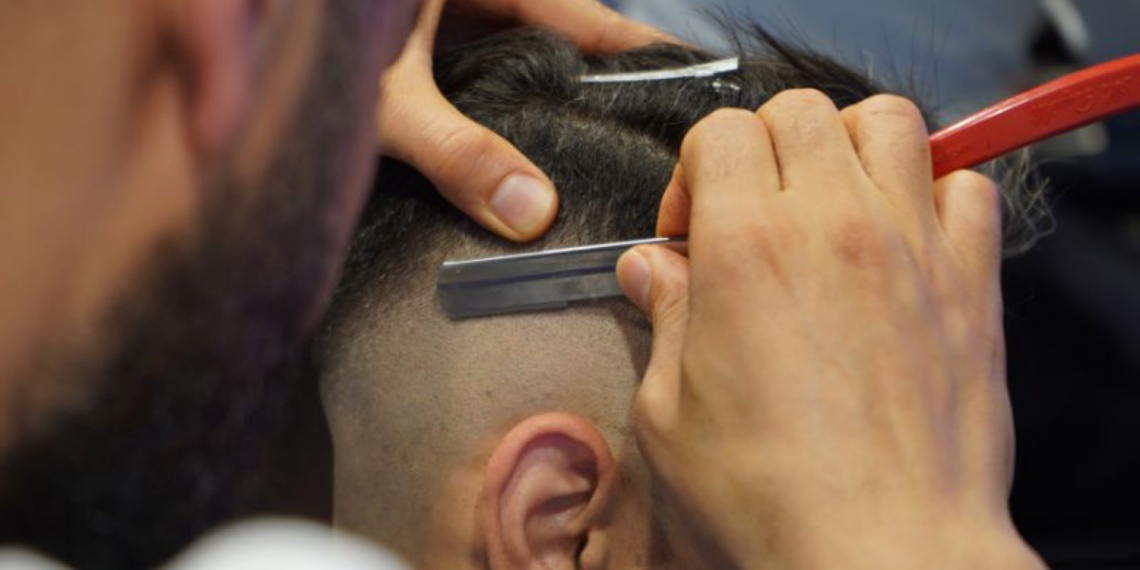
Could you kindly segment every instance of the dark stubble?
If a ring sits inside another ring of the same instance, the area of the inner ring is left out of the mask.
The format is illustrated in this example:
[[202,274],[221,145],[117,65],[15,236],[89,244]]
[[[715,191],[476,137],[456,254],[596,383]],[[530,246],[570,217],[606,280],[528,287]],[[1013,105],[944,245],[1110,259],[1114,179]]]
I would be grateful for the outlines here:
[[74,350],[42,355],[24,381],[47,381],[51,375],[68,375],[96,388],[89,407],[56,419],[46,435],[8,455],[0,508],[0,542],[36,548],[78,568],[126,570],[154,568],[210,527],[243,513],[243,496],[254,486],[272,437],[280,429],[286,393],[297,374],[300,350],[308,333],[306,321],[329,274],[339,266],[332,253],[347,228],[335,227],[335,203],[344,192],[349,166],[348,133],[370,117],[352,116],[352,109],[371,109],[370,102],[359,102],[362,81],[375,81],[355,67],[363,46],[364,3],[333,1],[326,19],[324,39],[310,86],[264,180],[254,188],[244,188],[234,176],[219,176],[192,235],[173,236],[158,247],[137,286],[107,313],[100,340]]

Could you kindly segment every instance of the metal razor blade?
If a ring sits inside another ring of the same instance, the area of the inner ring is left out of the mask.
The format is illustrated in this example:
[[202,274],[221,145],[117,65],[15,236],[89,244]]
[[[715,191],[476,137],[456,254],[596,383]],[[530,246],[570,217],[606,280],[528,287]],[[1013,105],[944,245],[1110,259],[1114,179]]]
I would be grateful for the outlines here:
[[[933,174],[937,178],[959,169],[972,167],[1031,143],[1140,107],[1140,53],[1075,72],[1020,94],[982,110],[930,136]],[[622,296],[615,274],[616,262],[624,252],[637,245],[667,245],[687,255],[687,240],[683,238],[655,238],[466,261],[449,261],[442,265],[438,285],[439,296],[448,315],[455,319],[567,307],[570,302]]]
[[654,238],[463,261],[447,261],[440,268],[437,291],[444,310],[450,318],[456,319],[565,308],[572,302],[623,296],[615,272],[618,260],[627,250],[640,245],[661,245],[669,247],[683,254],[687,254],[687,240],[680,238]]

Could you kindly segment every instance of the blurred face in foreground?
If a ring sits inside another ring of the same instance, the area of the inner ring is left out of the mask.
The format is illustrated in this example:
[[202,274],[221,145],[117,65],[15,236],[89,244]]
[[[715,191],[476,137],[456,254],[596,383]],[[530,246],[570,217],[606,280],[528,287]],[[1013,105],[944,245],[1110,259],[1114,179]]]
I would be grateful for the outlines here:
[[417,4],[414,0],[149,0],[95,2],[5,2],[0,10],[0,189],[0,258],[5,266],[0,297],[0,538],[33,544],[86,567],[142,567],[157,562],[201,530],[229,515],[261,453],[261,438],[272,431],[292,356],[324,307],[373,167],[376,145],[372,128],[378,76],[403,43]]

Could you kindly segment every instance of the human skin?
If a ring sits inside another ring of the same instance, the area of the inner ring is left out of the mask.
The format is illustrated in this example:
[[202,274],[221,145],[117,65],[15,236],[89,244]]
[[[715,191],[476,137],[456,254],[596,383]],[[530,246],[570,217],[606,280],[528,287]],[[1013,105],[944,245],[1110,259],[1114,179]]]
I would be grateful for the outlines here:
[[635,404],[635,431],[648,462],[668,489],[667,499],[687,515],[706,552],[734,568],[1042,568],[1043,564],[1016,533],[1006,505],[1012,474],[1013,432],[1005,380],[1000,288],[1000,206],[995,184],[979,174],[961,171],[934,181],[925,127],[917,108],[903,99],[880,95],[839,112],[824,95],[810,90],[784,92],[756,112],[720,111],[694,127],[685,141],[679,168],[664,200],[658,232],[691,238],[688,260],[662,248],[638,249],[621,259],[618,276],[627,294],[652,317],[655,337],[651,362]]
[[624,18],[596,0],[451,0],[425,0],[419,21],[402,54],[385,75],[381,83],[377,129],[386,153],[411,165],[426,176],[452,204],[485,227],[512,241],[530,241],[544,234],[556,217],[558,205],[556,190],[546,175],[505,139],[459,113],[440,92],[432,77],[432,60],[438,30],[447,29],[461,32],[470,27],[493,29],[521,23],[550,29],[564,36],[586,53],[618,52],[649,43],[677,41],[659,31]]
[[[686,193],[692,200],[692,295],[684,299],[687,265],[664,251],[641,251],[655,284],[632,256],[623,264],[623,282],[657,323],[656,359],[638,400],[638,434],[653,465],[714,550],[743,566],[765,559],[796,567],[856,557],[839,545],[896,544],[945,546],[964,566],[968,539],[972,554],[1030,559],[1009,523],[1003,497],[1008,489],[1009,425],[1002,377],[997,268],[996,198],[992,187],[965,173],[933,183],[898,165],[919,163],[915,128],[902,129],[894,144],[875,139],[851,111],[840,115],[817,100],[780,96],[756,119],[718,113],[694,132],[687,145],[673,205]],[[16,388],[31,386],[36,378],[16,373],[33,353],[66,359],[68,346],[94,343],[110,301],[131,294],[131,278],[160,239],[188,229],[208,189],[205,179],[227,158],[239,176],[256,178],[266,166],[301,91],[319,20],[317,2],[125,1],[99,3],[6,2],[0,10],[0,124],[0,258],[5,262],[0,301],[0,400],[10,421]],[[479,212],[503,177],[528,167],[454,115],[437,127],[421,118],[381,136],[398,157],[419,144],[439,150],[409,158],[445,188],[478,172],[496,172],[505,176],[475,176],[448,195],[487,225],[520,240],[542,231],[542,221],[512,235]],[[311,323],[321,311],[363,194],[376,148],[370,120],[350,136],[352,165],[343,188],[330,189],[333,225],[341,229],[315,293],[299,308],[301,321]],[[379,11],[361,72],[376,77],[400,41],[410,3],[390,3],[393,12]],[[84,379],[71,386],[35,382],[30,404],[36,418],[84,399]],[[906,548],[870,552],[868,567],[884,555],[899,567],[911,562]],[[915,114],[889,112],[874,120],[884,126],[914,124]],[[0,449],[9,449],[23,435],[8,421],[0,426]],[[764,450],[762,465],[733,462],[743,448]],[[741,504],[756,504],[775,516],[736,519]],[[866,534],[831,541],[840,530],[827,521],[844,521]],[[878,472],[896,476],[888,493],[868,484]],[[841,434],[843,455],[807,452],[827,445]],[[889,525],[874,524],[885,505],[903,516]],[[817,392],[798,390],[805,378],[831,382]],[[869,138],[856,149],[829,144],[850,140],[847,133]],[[819,198],[828,206],[820,222],[820,209],[795,206]],[[935,379],[931,392],[915,389],[914,378]],[[792,170],[811,173],[802,183],[787,184]],[[422,71],[427,40],[411,56]],[[903,154],[870,151],[900,143]],[[905,446],[875,445],[888,434]],[[666,230],[687,229],[687,213]],[[839,376],[847,398],[833,397]],[[763,277],[786,274],[792,286]],[[380,97],[381,115],[394,102]],[[822,361],[836,366],[804,369]]]
[[[225,167],[235,177],[258,180],[274,154],[309,76],[322,18],[323,3],[250,2],[123,1],[61,5],[30,2],[4,3],[0,16],[5,55],[0,56],[0,76],[6,87],[0,95],[0,118],[6,126],[0,140],[0,227],[5,274],[0,286],[0,452],[6,451],[39,427],[14,425],[17,404],[28,421],[49,424],[57,411],[82,408],[91,398],[91,378],[47,378],[40,368],[76,358],[78,353],[108,341],[104,313],[119,299],[144,292],[131,289],[161,241],[175,236],[186,243],[204,203],[217,192],[207,181]],[[347,133],[352,165],[342,188],[330,189],[327,200],[344,235],[351,226],[369,180],[374,144],[365,128]],[[401,45],[414,2],[406,0],[370,12],[378,33],[363,47],[360,72],[378,74]],[[303,320],[314,321],[323,306],[320,296],[299,307]],[[256,183],[234,200],[250,201],[265,197]],[[328,291],[335,275],[335,261],[328,265],[318,290]],[[367,116],[373,109],[364,105],[354,112]]]
[[[6,3],[0,10],[0,82],[7,86],[0,93],[0,188],[0,257],[5,265],[0,294],[0,411],[8,408],[28,385],[22,377],[32,358],[65,356],[67,351],[90,345],[102,334],[100,320],[115,300],[131,293],[132,282],[160,240],[190,229],[209,189],[206,180],[226,162],[235,164],[240,176],[257,179],[282,139],[282,130],[311,71],[305,66],[313,54],[321,3],[246,0],[241,2],[156,0],[74,4],[63,9],[32,2]],[[546,182],[544,193],[554,193],[541,172],[501,139],[457,113],[439,95],[430,74],[430,55],[444,2],[425,2],[422,19],[414,20],[417,0],[390,0],[372,12],[374,35],[361,58],[361,76],[376,78],[399,53],[415,21],[415,38],[383,81],[385,96],[372,96],[380,105],[351,110],[364,125],[378,126],[382,144],[401,156],[416,150],[416,164],[440,182],[445,194],[484,224],[515,240],[540,236],[554,217],[556,198],[521,233],[491,219],[487,185],[520,173]],[[589,1],[567,0],[542,4],[507,0],[455,0],[454,5],[480,17],[494,16],[505,24],[549,25],[595,50],[618,49],[664,37]],[[361,128],[353,136],[352,171],[344,188],[329,189],[328,201],[336,204],[337,243],[329,254],[320,292],[302,309],[309,324],[319,318],[364,196],[378,143]],[[28,405],[50,424],[51,410],[83,406],[90,388],[82,381],[36,387]],[[8,412],[0,419],[0,454],[23,437]],[[379,123],[377,114],[398,121]]]
[[[125,568],[156,563],[208,526],[240,512],[280,420],[277,411],[304,339],[324,310],[372,176],[379,148],[375,129],[381,72],[399,53],[417,15],[418,0],[109,0],[102,2],[6,2],[0,5],[0,217],[0,523],[0,536],[89,567]],[[502,3],[468,0],[470,9],[502,7]],[[453,164],[477,159],[450,148]],[[432,118],[431,112],[418,115],[409,130]]]
[[5,273],[0,285],[5,310],[0,321],[0,537],[86,568],[153,568],[208,528],[246,511],[253,474],[264,465],[270,441],[282,420],[276,406],[290,386],[287,366],[325,304],[373,169],[376,143],[369,119],[377,96],[376,76],[397,51],[416,5],[411,1],[374,3],[106,1],[88,14],[88,3],[6,2],[0,9],[4,23],[3,112],[13,129],[0,134]]
[[470,244],[427,250],[396,272],[401,282],[394,290],[364,290],[363,300],[337,308],[351,317],[333,322],[320,362],[322,397],[334,448],[334,517],[336,526],[389,547],[421,570],[534,567],[696,569],[705,567],[669,514],[658,507],[654,486],[629,429],[629,409],[649,352],[649,327],[643,315],[622,298],[575,305],[569,309],[453,321],[441,310],[433,283],[440,263],[447,259],[479,257],[502,253],[501,248]]

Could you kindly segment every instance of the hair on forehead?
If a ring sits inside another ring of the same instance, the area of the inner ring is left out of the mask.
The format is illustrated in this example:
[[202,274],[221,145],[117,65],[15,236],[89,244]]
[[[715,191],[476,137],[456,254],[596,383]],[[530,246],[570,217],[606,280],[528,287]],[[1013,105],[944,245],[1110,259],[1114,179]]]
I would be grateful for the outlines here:
[[560,194],[560,212],[551,232],[534,243],[518,246],[495,238],[447,203],[424,177],[407,165],[394,160],[383,161],[344,272],[326,330],[331,333],[341,319],[353,314],[357,302],[389,298],[404,286],[425,286],[414,265],[428,251],[451,250],[468,243],[508,252],[646,237],[653,233],[659,199],[670,178],[684,134],[697,122],[719,107],[756,109],[774,93],[794,87],[818,87],[844,107],[883,90],[863,76],[824,57],[783,45],[759,31],[745,51],[738,70],[708,78],[626,83],[580,83],[580,75],[677,68],[712,61],[720,57],[693,47],[658,45],[614,55],[586,56],[565,40],[541,30],[521,29],[496,35],[438,58],[434,75],[443,93],[460,111],[506,138],[548,174]]
[[[660,196],[672,173],[683,136],[699,120],[718,108],[757,109],[775,93],[796,87],[823,90],[841,109],[878,93],[895,92],[828,57],[780,41],[758,25],[730,34],[740,57],[739,69],[710,77],[622,83],[580,83],[581,75],[667,69],[715,61],[722,56],[688,46],[658,45],[613,55],[587,56],[569,42],[544,31],[525,29],[498,34],[439,57],[434,74],[443,93],[461,112],[505,137],[551,177],[562,200],[559,215],[551,233],[533,244],[517,245],[496,239],[443,200],[427,180],[404,163],[385,159],[347,263],[329,323],[332,327],[366,296],[372,302],[407,286],[425,286],[421,279],[412,279],[414,263],[428,251],[450,250],[467,243],[507,252],[646,237],[652,235]],[[1025,192],[1025,169],[1016,169],[1005,182],[1006,251],[1022,250],[1040,234],[1034,224],[1042,217],[1032,212],[1037,195]]]
[[[340,520],[346,525],[380,539],[409,556],[415,554],[425,513],[424,502],[435,493],[440,462],[455,450],[454,429],[469,437],[480,428],[472,410],[509,406],[501,399],[487,399],[467,385],[484,380],[462,367],[487,369],[486,362],[445,362],[472,357],[435,332],[470,334],[471,325],[439,328],[438,315],[428,314],[440,260],[650,237],[653,233],[660,198],[672,174],[685,133],[698,121],[718,108],[757,109],[774,94],[790,88],[819,88],[843,108],[888,89],[830,58],[778,41],[758,27],[736,34],[739,68],[709,77],[622,83],[582,83],[580,76],[677,68],[714,61],[722,56],[686,46],[658,45],[613,55],[586,56],[565,40],[546,32],[526,28],[492,36],[436,59],[435,77],[445,96],[462,112],[506,138],[550,176],[560,195],[560,211],[551,232],[536,242],[519,245],[496,238],[446,202],[426,179],[406,164],[384,160],[314,352],[336,445],[343,441],[355,467],[344,469],[346,493],[370,493],[365,519]],[[595,410],[624,426],[628,402],[605,392],[629,389],[628,385],[588,382],[553,391],[536,405],[574,406],[574,389],[591,391],[610,406]],[[534,389],[533,384],[503,377],[477,388]],[[487,323],[474,323],[480,334],[462,338],[466,343],[498,342]],[[576,313],[549,325],[564,333],[586,314]],[[1020,185],[1006,190],[1007,206],[1021,203]],[[579,361],[597,360],[598,354],[547,355]],[[459,398],[461,410],[438,404],[443,396]],[[1035,233],[1029,230],[1007,245],[1029,241]],[[529,339],[549,333],[548,329],[528,328]],[[389,379],[384,391],[376,390],[377,374]]]

